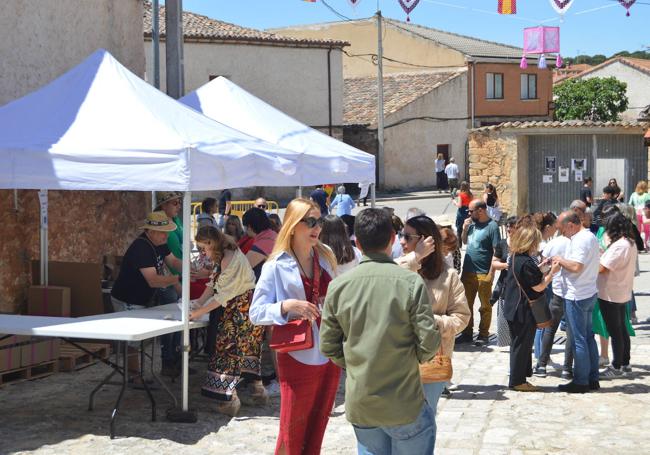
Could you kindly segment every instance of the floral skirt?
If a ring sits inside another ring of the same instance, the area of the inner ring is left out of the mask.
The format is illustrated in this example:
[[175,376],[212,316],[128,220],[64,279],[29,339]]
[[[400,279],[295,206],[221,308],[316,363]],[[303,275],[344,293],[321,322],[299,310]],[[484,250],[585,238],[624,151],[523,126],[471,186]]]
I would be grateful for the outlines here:
[[225,307],[219,328],[217,332],[214,353],[210,356],[206,380],[201,391],[204,396],[223,401],[230,401],[237,385],[243,377],[255,380],[261,379],[260,373],[261,365],[261,347],[264,331],[264,326],[256,326],[251,323],[248,313],[254,290],[250,290],[229,301]]

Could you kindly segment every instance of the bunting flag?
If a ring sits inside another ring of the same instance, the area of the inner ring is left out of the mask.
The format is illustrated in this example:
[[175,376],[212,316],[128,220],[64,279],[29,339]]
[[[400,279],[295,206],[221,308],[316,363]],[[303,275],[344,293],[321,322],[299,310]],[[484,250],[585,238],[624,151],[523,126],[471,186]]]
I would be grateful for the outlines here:
[[407,16],[407,22],[410,22],[410,13],[418,4],[420,0],[399,0],[399,3],[403,10],[406,12]]
[[516,0],[498,0],[498,13],[501,14],[508,15],[512,14],[516,14]]
[[348,2],[351,6],[353,9],[359,4],[361,0],[348,0]]
[[630,14],[629,10],[636,1],[637,0],[619,0],[619,3],[627,10],[626,14],[629,18]]
[[304,2],[308,2],[313,3],[317,2],[317,0],[301,0]]

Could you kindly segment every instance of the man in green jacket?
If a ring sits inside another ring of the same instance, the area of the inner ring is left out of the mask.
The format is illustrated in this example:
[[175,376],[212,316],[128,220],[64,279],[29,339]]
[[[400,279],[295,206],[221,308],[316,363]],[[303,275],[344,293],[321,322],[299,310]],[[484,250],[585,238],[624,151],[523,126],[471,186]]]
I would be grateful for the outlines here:
[[437,329],[425,283],[419,275],[401,268],[390,257],[394,236],[390,216],[382,209],[365,209],[355,219],[355,232],[357,243],[365,254],[359,266],[331,282],[323,309],[320,336],[320,348],[323,354],[346,371],[346,416],[352,424],[358,441],[359,454],[432,454],[435,439],[432,410],[426,404],[420,379],[419,365],[433,358],[440,345],[440,335]]

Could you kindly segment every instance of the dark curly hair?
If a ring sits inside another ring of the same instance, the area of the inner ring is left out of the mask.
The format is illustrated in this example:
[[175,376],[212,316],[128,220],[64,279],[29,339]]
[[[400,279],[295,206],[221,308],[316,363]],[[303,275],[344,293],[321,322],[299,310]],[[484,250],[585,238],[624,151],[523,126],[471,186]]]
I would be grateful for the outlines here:
[[620,212],[616,212],[607,218],[606,227],[606,232],[612,243],[613,243],[622,238],[624,238],[633,243],[635,238],[632,222]]

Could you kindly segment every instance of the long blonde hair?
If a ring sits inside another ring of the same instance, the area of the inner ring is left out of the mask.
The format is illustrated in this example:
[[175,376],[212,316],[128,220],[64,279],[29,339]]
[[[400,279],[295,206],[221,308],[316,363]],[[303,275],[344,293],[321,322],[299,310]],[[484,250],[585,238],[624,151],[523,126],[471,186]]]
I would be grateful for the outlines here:
[[642,180],[638,182],[636,186],[635,191],[638,195],[642,195],[648,192],[648,183],[644,180]]
[[[285,212],[282,226],[276,240],[275,245],[270,257],[274,258],[285,252],[292,255],[291,241],[293,232],[295,228],[308,213],[314,209],[320,211],[319,206],[311,200],[300,198],[296,198],[289,203]],[[332,269],[336,269],[337,264],[336,259],[331,250],[322,243],[319,240],[315,247],[319,255],[327,260]]]

